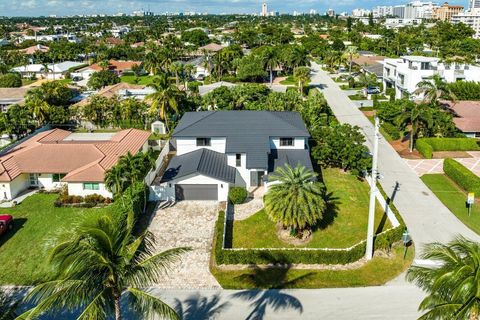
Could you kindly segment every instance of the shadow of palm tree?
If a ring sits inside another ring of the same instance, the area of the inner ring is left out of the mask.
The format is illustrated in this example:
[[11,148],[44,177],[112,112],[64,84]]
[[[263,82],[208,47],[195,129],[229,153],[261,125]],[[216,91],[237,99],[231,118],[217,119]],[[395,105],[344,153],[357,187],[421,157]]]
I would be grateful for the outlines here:
[[270,289],[268,290],[260,290],[258,289],[242,291],[231,295],[232,298],[239,299],[249,302],[252,310],[246,318],[246,320],[259,320],[265,318],[267,307],[271,309],[275,312],[291,309],[298,311],[299,314],[303,313],[303,307],[300,301],[295,297],[283,291],[282,288],[292,287],[301,280],[309,279],[314,273],[308,273],[291,279],[288,272],[292,266],[284,263],[289,262],[285,257],[279,256],[274,257],[273,255],[266,253],[263,257],[274,264],[283,263],[281,267],[270,267],[262,268],[258,266],[253,267],[252,272],[235,278],[250,286],[257,288]]
[[183,301],[178,300],[180,299],[175,299],[175,303],[174,308],[180,318],[184,320],[203,320],[212,319],[219,315],[223,311],[230,306],[230,302],[221,302],[220,296],[221,295],[217,294],[210,298],[206,297],[202,297],[199,293],[197,293],[190,296]]
[[339,198],[334,196],[332,191],[331,193],[326,193],[324,197],[325,203],[326,204],[324,214],[323,212],[323,217],[316,226],[313,227],[313,230],[319,229],[322,230],[324,229],[333,223],[338,214],[338,208],[341,203],[339,200]]

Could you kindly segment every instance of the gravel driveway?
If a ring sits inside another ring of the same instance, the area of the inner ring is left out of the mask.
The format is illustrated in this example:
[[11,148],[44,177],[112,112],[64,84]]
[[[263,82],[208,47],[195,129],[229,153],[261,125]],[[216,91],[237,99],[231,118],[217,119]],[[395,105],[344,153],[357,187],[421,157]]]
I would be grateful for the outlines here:
[[158,209],[150,225],[149,230],[155,234],[159,252],[174,247],[191,247],[193,250],[183,255],[181,259],[172,269],[165,278],[164,282],[158,284],[158,288],[179,289],[221,288],[220,286],[209,270],[209,262],[213,236],[214,225],[219,211],[219,207],[217,202],[209,201],[182,201],[177,203],[173,206],[162,209]]

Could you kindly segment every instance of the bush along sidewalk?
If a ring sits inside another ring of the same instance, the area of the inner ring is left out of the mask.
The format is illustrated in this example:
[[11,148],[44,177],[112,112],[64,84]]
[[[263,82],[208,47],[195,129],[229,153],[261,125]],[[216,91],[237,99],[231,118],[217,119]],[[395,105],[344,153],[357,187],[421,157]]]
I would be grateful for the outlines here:
[[440,151],[476,151],[480,150],[475,138],[421,138],[416,140],[416,149],[422,154],[425,159],[431,159],[433,155],[433,152]]
[[453,159],[448,158],[443,161],[443,167],[444,173],[458,185],[467,192],[473,192],[479,195],[480,191],[480,178],[460,163]]

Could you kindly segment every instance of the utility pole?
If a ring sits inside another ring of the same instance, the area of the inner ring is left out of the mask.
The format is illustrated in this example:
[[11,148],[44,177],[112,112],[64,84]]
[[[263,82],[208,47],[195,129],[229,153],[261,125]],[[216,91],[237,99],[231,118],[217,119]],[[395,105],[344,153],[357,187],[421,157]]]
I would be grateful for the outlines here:
[[379,119],[375,115],[373,152],[372,163],[371,183],[369,208],[368,225],[367,237],[365,258],[368,260],[371,260],[373,256],[374,229],[375,219],[376,195],[377,191],[376,183],[378,172],[377,168],[378,156],[379,129]]

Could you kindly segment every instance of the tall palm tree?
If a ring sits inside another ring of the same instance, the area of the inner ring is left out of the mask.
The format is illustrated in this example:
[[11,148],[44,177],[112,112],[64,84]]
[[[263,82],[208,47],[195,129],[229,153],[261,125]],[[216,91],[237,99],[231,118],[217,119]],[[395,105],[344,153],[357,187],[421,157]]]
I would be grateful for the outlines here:
[[279,59],[278,57],[277,50],[270,46],[265,48],[262,52],[261,59],[265,67],[269,72],[270,84],[271,87],[273,83],[273,70],[278,67],[279,63]]
[[298,67],[294,69],[294,71],[293,75],[298,84],[299,88],[299,92],[303,97],[304,93],[304,87],[308,82],[310,79],[310,68],[306,67]]
[[45,123],[48,119],[51,110],[51,106],[45,101],[35,96],[27,102],[27,107],[31,110],[29,111],[33,114],[33,118],[37,120],[38,127]]
[[427,79],[423,80],[417,84],[417,88],[415,91],[416,94],[423,94],[423,102],[428,103],[432,103],[436,104],[439,100],[443,98],[448,99],[455,101],[456,99],[455,95],[450,89],[447,83],[438,75],[435,75],[430,78],[432,79]]
[[179,80],[184,71],[184,65],[180,62],[175,62],[170,65],[170,71],[174,74],[176,79],[176,84],[178,88],[179,85]]
[[427,312],[419,318],[423,320],[438,319],[466,319],[477,320],[480,316],[480,283],[478,279],[480,272],[480,244],[460,236],[447,244],[435,243],[429,244],[425,246],[421,258],[427,260],[432,260],[436,262],[436,267],[411,266],[408,271],[406,276],[408,281],[414,282],[428,294],[421,303],[418,310]]
[[123,193],[125,189],[124,186],[126,178],[125,175],[125,168],[121,165],[117,164],[105,172],[105,185],[107,189],[108,190],[114,194],[114,197]]
[[81,311],[77,319],[107,319],[113,316],[117,320],[122,320],[122,309],[121,298],[125,301],[129,312],[133,312],[142,318],[150,318],[155,315],[170,319],[179,319],[174,310],[155,296],[142,290],[161,281],[161,275],[189,248],[176,248],[154,254],[155,237],[148,230],[138,235],[134,234],[135,220],[132,213],[116,213],[99,215],[85,215],[79,223],[54,240],[55,245],[50,256],[50,262],[55,273],[54,279],[38,285],[31,290],[26,300],[37,305],[20,316],[23,319],[33,319],[44,313],[55,314],[64,310]]
[[184,67],[184,81],[185,91],[189,90],[188,89],[188,82],[190,78],[194,75],[196,68],[193,64],[186,64]]
[[268,192],[264,195],[265,210],[272,221],[279,223],[285,228],[290,228],[296,231],[315,225],[322,218],[325,207],[324,194],[324,187],[322,183],[315,181],[316,175],[313,171],[299,165],[293,168],[287,164],[283,167],[278,167],[271,176],[271,181],[275,181],[269,188]]
[[144,168],[143,160],[142,158],[129,152],[126,154],[119,158],[118,164],[122,169],[128,180],[129,178],[129,185],[132,185],[139,181],[143,178],[142,175]]
[[432,127],[433,123],[433,119],[431,111],[428,105],[423,105],[408,101],[407,107],[397,120],[398,124],[402,126],[411,125],[410,134],[410,152],[412,152],[414,147],[414,141],[418,132],[418,129],[423,126],[428,128]]
[[357,55],[358,57],[357,47],[355,46],[347,46],[344,53],[348,58],[349,64],[349,76],[351,76],[352,65],[353,57],[354,59]]
[[177,87],[169,83],[167,76],[165,74],[161,74],[152,84],[148,85],[156,91],[153,93],[148,95],[146,98],[151,101],[150,113],[159,113],[160,119],[164,120],[168,132],[169,129],[168,118],[171,111],[177,113],[179,112],[178,105],[178,99],[180,92]]

